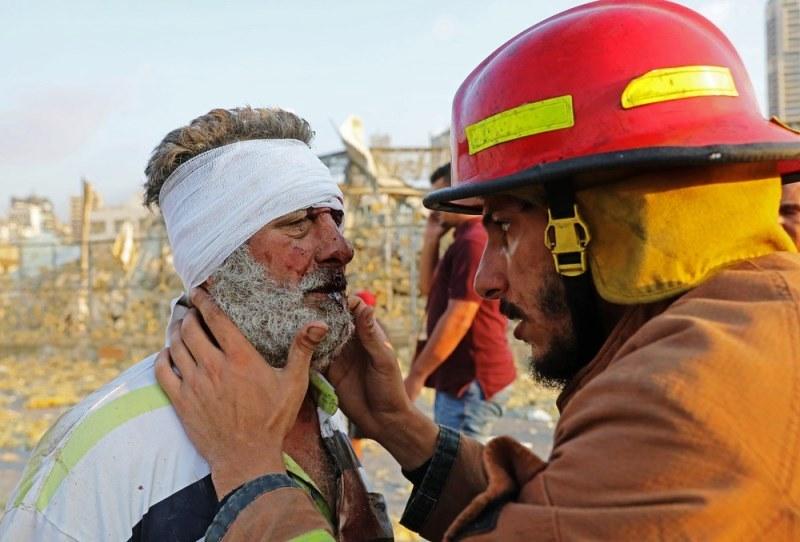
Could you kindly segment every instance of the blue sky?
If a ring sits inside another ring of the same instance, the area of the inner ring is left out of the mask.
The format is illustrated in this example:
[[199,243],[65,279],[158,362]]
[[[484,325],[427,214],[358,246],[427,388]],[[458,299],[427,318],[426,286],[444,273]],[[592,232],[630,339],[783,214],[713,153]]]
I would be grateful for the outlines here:
[[[292,109],[308,119],[316,131],[315,150],[323,152],[340,148],[334,128],[350,113],[363,117],[368,134],[389,133],[394,144],[410,145],[425,144],[429,135],[447,128],[452,94],[469,71],[504,41],[547,16],[583,2],[565,0],[491,1],[300,1],[221,2],[199,1],[34,1],[0,0],[0,78],[0,215],[5,215],[10,195],[41,194],[52,198],[62,218],[66,217],[68,196],[79,194],[81,175],[93,181],[109,203],[131,198],[143,181],[143,169],[151,150],[168,131],[215,107],[276,105]],[[731,38],[748,68],[761,103],[765,110],[764,0],[684,0],[684,4],[705,14]]]

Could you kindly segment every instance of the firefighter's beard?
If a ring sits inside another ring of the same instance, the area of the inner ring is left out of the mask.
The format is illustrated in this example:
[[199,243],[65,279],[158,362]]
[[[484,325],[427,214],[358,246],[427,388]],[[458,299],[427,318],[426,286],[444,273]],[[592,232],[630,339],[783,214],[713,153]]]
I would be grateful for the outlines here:
[[[536,315],[545,322],[563,322],[560,327],[552,331],[544,344],[531,344],[531,354],[528,360],[529,373],[536,382],[544,386],[562,390],[589,361],[583,356],[576,337],[575,326],[572,320],[563,285],[557,274],[543,279],[535,297]],[[520,307],[505,300],[501,300],[501,312],[511,320],[532,320]]]
[[565,320],[570,323],[557,334],[552,336],[546,351],[532,353],[530,361],[531,371],[537,381],[545,385],[559,389],[565,387],[583,366],[579,357],[577,342],[571,320],[563,285],[559,279],[554,277],[547,277],[551,280],[545,280],[540,289],[539,296],[541,313],[550,318]]
[[[298,331],[306,324],[314,320],[322,320],[328,325],[328,332],[316,349],[312,357],[312,368],[321,371],[325,370],[353,333],[354,325],[346,304],[346,281],[342,270],[318,269],[305,275],[296,287],[283,286],[269,276],[268,271],[252,257],[247,246],[243,245],[236,250],[211,277],[209,291],[215,301],[268,363],[274,367],[284,367],[288,360],[289,349]],[[325,292],[325,298],[312,304],[305,297],[312,292]]]

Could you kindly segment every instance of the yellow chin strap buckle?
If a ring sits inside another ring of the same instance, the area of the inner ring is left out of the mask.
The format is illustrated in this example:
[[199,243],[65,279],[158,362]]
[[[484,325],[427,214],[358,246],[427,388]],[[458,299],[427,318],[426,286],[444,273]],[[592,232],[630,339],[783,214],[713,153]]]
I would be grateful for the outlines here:
[[546,227],[544,237],[545,245],[552,253],[557,271],[560,275],[571,277],[579,276],[586,272],[587,267],[585,250],[591,239],[587,225],[583,221],[578,212],[577,205],[573,205],[573,215],[560,218],[553,218],[551,210],[548,208],[548,223]]

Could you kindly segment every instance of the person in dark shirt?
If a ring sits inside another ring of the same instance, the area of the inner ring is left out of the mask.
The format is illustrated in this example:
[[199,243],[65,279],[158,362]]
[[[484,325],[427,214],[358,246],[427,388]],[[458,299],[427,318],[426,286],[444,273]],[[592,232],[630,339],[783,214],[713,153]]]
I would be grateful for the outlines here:
[[[434,416],[436,422],[475,437],[487,437],[494,421],[502,416],[510,385],[517,375],[506,337],[507,320],[500,312],[499,301],[483,299],[476,293],[473,285],[479,261],[488,237],[477,216],[433,211],[428,219],[420,263],[420,293],[428,295],[426,328],[428,339],[418,352],[405,379],[406,392],[413,401],[424,385],[436,389]],[[450,186],[450,163],[435,170],[431,177],[432,188],[436,189]],[[445,233],[454,227],[454,240],[440,260],[440,242]]]

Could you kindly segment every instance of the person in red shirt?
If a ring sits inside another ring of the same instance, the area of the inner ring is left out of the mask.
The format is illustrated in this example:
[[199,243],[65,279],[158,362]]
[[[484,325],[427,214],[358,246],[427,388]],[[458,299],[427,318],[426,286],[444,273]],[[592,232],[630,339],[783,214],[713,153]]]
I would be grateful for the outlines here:
[[[405,382],[406,392],[413,401],[424,386],[436,389],[434,416],[436,422],[475,437],[488,437],[494,421],[501,417],[510,391],[509,387],[516,377],[514,362],[506,338],[507,319],[501,314],[499,301],[482,299],[475,290],[474,281],[479,262],[487,241],[487,235],[478,216],[434,211],[428,219],[420,261],[420,293],[428,295],[426,328],[428,339],[413,361]],[[450,163],[435,170],[430,179],[434,189],[450,186]],[[440,260],[440,242],[445,233],[454,227],[454,240]]]

